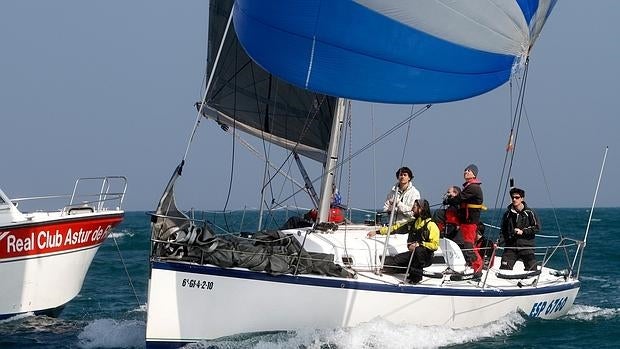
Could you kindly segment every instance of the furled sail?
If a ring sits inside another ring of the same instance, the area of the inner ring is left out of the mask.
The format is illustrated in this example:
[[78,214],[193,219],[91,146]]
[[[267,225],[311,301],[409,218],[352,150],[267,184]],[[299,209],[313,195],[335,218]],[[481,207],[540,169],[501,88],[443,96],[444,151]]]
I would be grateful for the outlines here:
[[529,53],[557,0],[484,0],[464,1],[442,0],[309,0],[302,1],[280,0],[236,0],[234,22],[239,40],[254,61],[273,74],[306,89],[336,96],[359,100],[394,103],[437,103],[469,98],[486,92],[503,84],[510,78],[513,65]]
[[[321,162],[325,160],[335,105],[335,98],[307,91],[280,80],[261,68],[249,58],[238,42],[235,32],[232,28],[227,33],[219,61],[213,75],[213,80],[207,93],[206,106],[203,110],[204,115],[215,120],[221,124],[238,129],[289,149],[293,149],[300,154]],[[207,70],[211,73],[233,4],[232,0],[219,0],[210,2],[208,57]]]

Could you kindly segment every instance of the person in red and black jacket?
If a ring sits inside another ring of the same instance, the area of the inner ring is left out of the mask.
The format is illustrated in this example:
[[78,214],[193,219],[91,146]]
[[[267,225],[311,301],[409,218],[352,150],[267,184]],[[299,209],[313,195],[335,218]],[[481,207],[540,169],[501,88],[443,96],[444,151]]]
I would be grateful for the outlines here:
[[471,251],[466,251],[465,256],[469,263],[476,273],[481,271],[483,266],[483,261],[475,247],[476,233],[477,228],[480,221],[481,210],[486,208],[483,204],[483,192],[481,186],[481,181],[477,178],[478,174],[478,167],[474,164],[469,164],[464,171],[464,176],[465,182],[458,198],[459,208],[460,229],[463,237],[465,249],[470,249]]
[[440,237],[449,239],[455,242],[462,249],[464,249],[462,235],[459,228],[458,205],[458,198],[460,195],[461,189],[457,186],[450,186],[447,190],[443,198],[442,207],[434,212],[433,218],[440,230]]

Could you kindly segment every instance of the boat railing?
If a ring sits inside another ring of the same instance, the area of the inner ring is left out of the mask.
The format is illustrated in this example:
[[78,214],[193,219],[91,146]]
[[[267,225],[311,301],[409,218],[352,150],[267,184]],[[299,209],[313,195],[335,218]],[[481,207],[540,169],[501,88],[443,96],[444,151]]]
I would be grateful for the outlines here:
[[[578,279],[581,260],[579,257],[583,252],[584,242],[580,240],[566,237],[554,236],[537,235],[537,239],[559,239],[557,243],[543,246],[529,247],[508,247],[495,245],[491,247],[481,248],[477,250],[481,256],[485,256],[487,251],[491,251],[491,257],[500,256],[497,252],[509,249],[534,249],[538,262],[537,261],[538,270],[542,270],[542,268],[550,268],[556,276],[562,276],[565,278],[573,278]],[[493,265],[492,269],[499,273],[503,272],[498,265]],[[485,287],[486,281],[486,276],[478,286]],[[542,274],[538,272],[534,285],[536,285]],[[464,248],[462,252],[472,251]],[[525,271],[526,274],[531,271]]]
[[96,211],[103,211],[111,209],[121,210],[127,186],[127,179],[123,176],[103,176],[101,177],[83,177],[76,180],[69,204],[62,209],[63,213],[70,214],[85,207],[89,207]]
[[[61,215],[72,214],[80,212],[94,212],[110,210],[121,210],[127,187],[127,179],[123,176],[103,176],[101,177],[86,177],[78,178],[75,183],[71,194],[49,195],[14,198],[10,200],[16,207],[21,204],[27,204],[27,210],[38,212],[47,212],[51,210],[45,208],[53,205],[56,207],[61,206]],[[58,201],[63,199],[68,200],[69,204],[63,204]],[[39,203],[43,201],[49,202],[42,207]],[[32,207],[34,202],[37,207]]]

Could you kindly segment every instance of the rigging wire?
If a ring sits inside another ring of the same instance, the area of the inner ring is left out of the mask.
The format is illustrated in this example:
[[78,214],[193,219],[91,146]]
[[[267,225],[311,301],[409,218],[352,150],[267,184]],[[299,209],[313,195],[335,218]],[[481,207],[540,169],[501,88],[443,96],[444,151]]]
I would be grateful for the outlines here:
[[[232,185],[234,177],[234,169],[236,154],[236,144],[235,140],[236,132],[236,124],[237,102],[237,96],[238,95],[234,94],[233,101],[233,122],[232,126],[233,130],[233,137],[231,137],[232,149],[230,169],[229,182],[226,199],[224,204],[223,211],[226,211],[229,203],[232,190]],[[227,217],[225,214],[223,216],[227,232],[231,230],[230,229]],[[235,68],[238,63],[238,54],[235,54]],[[236,87],[237,78],[237,74],[235,74],[233,79]],[[234,50],[238,51],[238,45]]]
[[195,122],[188,141],[184,155],[183,154],[182,162],[185,162],[198,127],[201,121],[202,116],[204,108],[206,104],[207,97],[213,78],[215,70],[218,65],[222,50],[224,45],[225,39],[227,37],[232,19],[235,7],[234,3],[230,14],[218,49],[212,69],[211,73],[208,80],[200,105]]
[[[264,132],[269,126],[269,103],[271,99],[273,76],[269,73],[268,82],[267,99],[265,105],[265,109],[264,120],[261,120],[262,115],[258,98],[256,100],[256,108],[258,117],[261,124],[260,130],[261,138],[265,160],[265,165],[263,175],[263,182],[260,191],[260,201],[259,220],[257,229],[262,230],[263,210],[265,203],[266,205],[265,198],[266,178],[269,178],[270,172],[268,167],[270,151],[271,147],[266,145],[265,135]],[[252,80],[254,81],[253,86],[255,95],[258,96],[255,72],[254,73],[253,65],[251,65]],[[272,199],[273,197],[273,193],[271,185],[269,186]]]
[[[378,137],[359,149],[355,152],[349,157],[340,162],[333,168],[328,170],[335,170],[347,163],[358,156],[362,153],[394,132],[411,120],[415,119],[420,116],[426,111],[433,105],[429,104],[406,118],[402,121],[398,123]],[[304,189],[299,189],[283,200],[285,201],[296,195]],[[323,177],[320,176],[310,181],[314,183]]]
[[117,251],[122,264],[125,271],[126,277],[127,275],[129,286],[131,287],[132,291],[137,303],[138,307],[142,306],[141,305],[140,301],[135,288],[133,284],[132,279],[130,275],[126,264],[117,241],[115,234],[111,234],[112,237]]
[[[507,148],[502,173],[500,179],[496,198],[495,207],[498,208],[497,203],[500,202],[500,206],[503,207],[505,202],[505,197],[508,190],[509,183],[517,147],[516,148],[523,110],[529,67],[529,57],[527,57],[524,65],[522,78],[519,87],[519,91],[517,99],[517,103],[514,109],[514,114],[512,119],[511,130],[512,142],[512,146]],[[498,220],[499,210],[495,210],[493,222],[497,222]]]
[[[346,128],[350,134],[348,146],[348,153],[350,157],[352,150],[352,114],[351,110],[352,108],[350,99],[348,100],[347,111],[345,121]],[[351,190],[351,164],[350,161],[348,165],[347,194],[347,198],[346,207],[348,208],[350,204]],[[346,214],[345,219],[344,225],[345,229],[344,236],[344,256],[346,256],[348,261],[350,259],[347,246],[348,237],[347,239],[348,232]],[[348,220],[352,220],[352,216],[350,216]],[[343,151],[343,156],[340,158],[344,158],[344,148]],[[342,176],[342,166],[340,172]],[[344,260],[342,262],[346,264]]]
[[542,162],[535,139],[528,115],[526,110],[524,111],[526,120],[530,133],[533,144],[537,158],[538,164],[542,174],[543,180],[548,198],[549,199],[558,232],[561,236],[561,229],[559,221],[555,207],[552,200],[550,188],[543,166]]
[[[406,134],[405,139],[402,150],[402,154],[400,164],[399,168],[400,167],[402,167],[404,163],[404,159],[406,154],[406,150],[408,149],[407,145],[408,143],[411,126],[411,119],[407,124]],[[412,105],[411,108],[410,115],[414,113],[414,111],[415,105]]]
[[[286,158],[282,162],[282,163],[277,169],[273,176],[270,176],[266,183],[268,186],[274,180],[277,174],[281,172],[281,169],[285,166],[287,162],[292,161],[293,154],[306,134],[310,128],[310,126],[320,113],[323,103],[327,100],[327,96],[322,95],[322,99],[317,104],[316,110],[310,111],[305,119],[306,121],[302,130],[300,134],[299,139],[289,152]],[[307,190],[304,186],[296,191],[293,195],[289,196],[284,200],[281,200],[281,202],[288,200],[291,196],[295,195],[301,191]]]
[[[372,152],[373,164],[372,168],[373,182],[373,192],[374,194],[372,203],[377,203],[377,190],[376,165],[376,147],[372,147]],[[378,244],[377,239],[373,239],[374,241],[374,248],[373,265],[379,265],[378,258]],[[371,133],[373,139],[375,138],[374,115],[374,103],[371,106],[371,124],[372,128]],[[374,219],[376,225],[377,217],[376,212]],[[375,272],[379,272],[378,268]]]
[[[376,203],[377,201],[377,189],[376,166],[376,149],[374,146],[372,149],[373,167],[372,165],[373,187],[373,193],[374,193],[372,202]],[[375,128],[374,123],[375,119],[374,114],[374,104],[372,104],[371,107],[371,135],[373,140],[375,137]]]
[[[498,188],[495,199],[494,208],[497,209],[499,202],[501,193],[501,183],[503,183],[503,179],[505,174],[506,169],[506,165],[509,154],[514,149],[513,136],[514,124],[512,119],[513,101],[513,86],[512,79],[510,79],[509,86],[509,93],[510,99],[509,106],[510,104],[510,109],[508,113],[509,117],[509,122],[511,126],[508,142],[506,148],[502,170],[500,177]],[[497,215],[497,210],[492,221],[496,223]]]
[[[513,96],[512,94],[513,88],[511,79],[510,86],[511,126],[508,143],[506,147],[506,153],[503,167],[495,203],[495,208],[497,209],[501,198],[500,208],[504,206],[504,200],[510,184],[510,179],[516,151],[516,147],[521,123],[523,116],[525,116],[525,121],[528,127],[533,146],[542,175],[547,195],[549,199],[554,217],[556,227],[561,236],[561,229],[555,206],[552,201],[550,187],[543,166],[539,150],[534,135],[533,129],[528,116],[524,103],[529,67],[529,56],[525,62],[523,72],[519,86],[519,91],[516,105],[513,107]],[[500,210],[495,210],[493,222],[497,222]],[[503,192],[502,194],[502,182],[503,184]],[[511,114],[514,109],[514,115]]]

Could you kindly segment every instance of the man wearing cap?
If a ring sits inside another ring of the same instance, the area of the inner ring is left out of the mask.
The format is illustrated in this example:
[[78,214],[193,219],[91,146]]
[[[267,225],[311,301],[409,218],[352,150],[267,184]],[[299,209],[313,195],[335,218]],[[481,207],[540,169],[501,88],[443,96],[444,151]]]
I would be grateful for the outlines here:
[[480,272],[483,266],[483,262],[475,246],[476,232],[480,219],[481,210],[485,208],[483,204],[483,193],[481,187],[481,181],[477,179],[478,173],[478,167],[474,164],[469,164],[464,171],[464,181],[463,188],[458,198],[459,204],[459,211],[460,227],[464,242],[465,249],[470,250],[465,252],[466,258],[476,273]]
[[523,189],[517,188],[510,189],[511,202],[503,216],[502,222],[501,237],[500,245],[506,246],[502,256],[500,269],[505,269],[512,270],[517,260],[522,260],[525,270],[535,270],[537,262],[534,251],[535,243],[534,241],[535,235],[540,229],[540,222],[535,212],[528,207],[524,200],[525,193]]
[[407,167],[401,167],[396,172],[396,177],[399,183],[393,187],[388,194],[384,206],[384,211],[389,212],[394,208],[395,212],[395,222],[402,221],[413,218],[413,213],[411,209],[415,200],[420,199],[420,192],[415,188],[411,182],[414,177],[412,171]]

